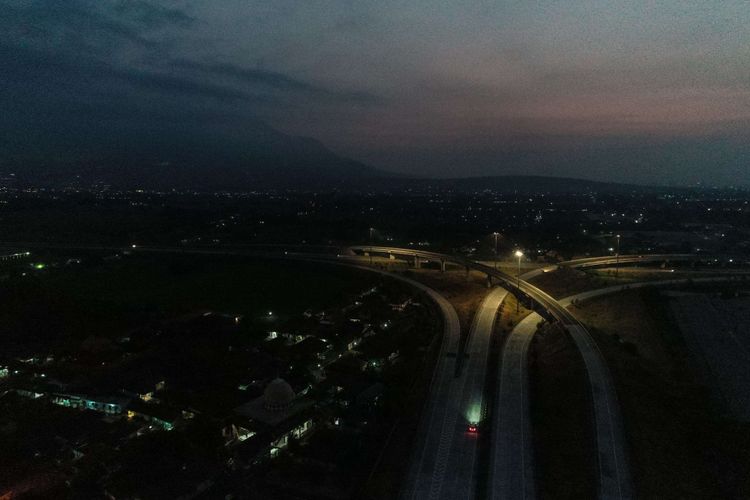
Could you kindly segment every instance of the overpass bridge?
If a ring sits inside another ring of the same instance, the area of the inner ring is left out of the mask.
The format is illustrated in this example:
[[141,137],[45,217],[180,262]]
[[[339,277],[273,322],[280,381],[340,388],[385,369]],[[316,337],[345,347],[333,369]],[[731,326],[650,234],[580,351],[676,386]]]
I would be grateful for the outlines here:
[[598,497],[602,499],[633,499],[633,491],[626,449],[621,413],[611,376],[601,352],[585,327],[565,306],[545,292],[517,276],[513,276],[487,265],[461,257],[416,249],[378,246],[352,246],[347,249],[350,254],[376,254],[387,255],[392,259],[400,258],[412,261],[417,269],[423,262],[430,261],[438,262],[443,272],[448,263],[464,267],[467,271],[472,270],[485,274],[490,282],[493,278],[503,283],[505,287],[527,296],[548,314],[556,319],[568,332],[576,345],[584,360],[592,396],[597,451],[598,479]]
[[19,252],[7,254],[4,254],[0,255],[0,262],[5,261],[7,261],[20,260],[30,256],[30,252],[26,251],[27,252]]
[[624,265],[644,263],[665,262],[694,262],[700,260],[700,257],[694,254],[645,254],[641,255],[634,255],[606,256],[592,257],[563,261],[553,265],[544,266],[525,273],[521,275],[521,279],[528,280],[544,273],[553,271],[561,267],[567,267],[581,269],[587,268],[606,267],[614,265]]
[[[486,275],[489,283],[494,279],[504,284],[505,288],[527,296],[549,316],[554,317],[568,331],[582,355],[585,363],[592,395],[594,419],[596,429],[598,476],[598,498],[626,500],[633,497],[633,492],[625,448],[619,405],[609,373],[601,353],[585,328],[565,306],[543,291],[517,276],[512,276],[492,267],[463,257],[415,249],[364,245],[348,247],[344,253],[352,256],[368,253],[385,255],[412,262],[417,268],[426,262],[438,262],[442,272],[450,264],[462,267],[467,271],[474,270]],[[346,255],[324,254],[315,254],[277,249],[243,248],[197,248],[137,247],[133,246],[132,251],[140,252],[262,256],[325,262],[335,260],[346,262]],[[444,466],[439,466],[428,480],[431,484],[417,488],[407,485],[407,491],[416,492],[411,498],[459,498],[440,494],[441,488],[434,485],[444,483],[452,471]],[[434,392],[447,391],[451,397],[439,399],[460,402],[460,391],[455,383],[433,380],[430,399]],[[438,435],[438,443],[431,443],[440,450],[435,458],[445,456],[444,450],[450,449],[455,433],[441,431]],[[52,245],[46,243],[45,247],[86,249],[95,250],[124,250],[125,248],[108,246]],[[435,449],[421,449],[418,441],[416,456],[425,457],[435,456]],[[454,425],[439,419],[432,424],[443,430],[449,429]],[[451,319],[448,338],[455,342],[455,319]],[[492,464],[499,462],[491,457]],[[443,414],[450,416],[451,410]]]

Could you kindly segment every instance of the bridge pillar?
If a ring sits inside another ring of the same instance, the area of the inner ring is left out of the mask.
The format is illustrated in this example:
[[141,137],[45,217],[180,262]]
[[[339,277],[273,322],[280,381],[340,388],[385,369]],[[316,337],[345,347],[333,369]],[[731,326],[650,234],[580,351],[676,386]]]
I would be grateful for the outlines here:
[[446,262],[443,258],[440,262],[440,271],[444,273],[446,270]]
[[486,284],[487,288],[491,288],[492,286],[492,276],[489,274],[487,274]]
[[421,263],[420,259],[418,255],[415,255],[414,258],[414,265],[415,269],[421,269]]

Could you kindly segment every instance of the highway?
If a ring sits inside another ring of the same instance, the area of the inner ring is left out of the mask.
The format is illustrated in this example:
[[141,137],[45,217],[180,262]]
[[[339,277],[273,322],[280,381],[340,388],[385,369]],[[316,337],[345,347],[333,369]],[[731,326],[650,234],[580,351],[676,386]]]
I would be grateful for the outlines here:
[[700,259],[696,254],[643,254],[639,255],[621,254],[619,258],[615,255],[582,258],[561,262],[560,265],[564,265],[570,267],[590,267],[616,264],[619,260],[619,263],[655,262],[672,261],[690,261]]
[[586,329],[565,307],[549,295],[526,282],[521,281],[521,290],[554,315],[571,336],[584,360],[592,396],[598,456],[598,499],[628,499],[633,497],[633,492],[620,409],[613,383],[602,354]]
[[468,402],[481,402],[489,341],[498,307],[507,294],[505,290],[497,288],[488,294],[479,310],[483,312],[474,320],[465,351],[468,357],[461,370],[461,375],[456,378],[456,365],[460,344],[461,329],[457,313],[449,301],[436,291],[416,281],[397,274],[375,269],[348,258],[293,254],[286,253],[284,258],[340,265],[375,272],[405,282],[427,294],[439,306],[443,319],[443,333],[440,350],[415,438],[408,472],[402,492],[403,498],[416,499],[474,499],[476,485],[476,436],[467,436],[467,408],[471,408]]
[[499,380],[498,391],[492,415],[492,431],[493,441],[491,449],[489,499],[494,500],[532,500],[536,497],[529,403],[528,349],[542,317],[536,313],[531,313],[514,327],[504,344],[498,376]]
[[[558,301],[522,279],[519,289],[558,319],[570,334],[584,359],[593,398],[598,455],[599,481],[599,498],[627,499],[633,496],[619,406],[610,375],[601,353],[588,332],[565,307],[570,301]],[[449,373],[455,369],[455,362],[447,356],[447,352],[456,352],[456,347],[450,348],[449,338],[459,336],[447,332],[441,348],[441,358],[436,369],[425,413],[427,419],[422,426],[417,441],[418,458],[409,474],[406,498],[463,498],[467,491],[475,488],[472,478],[468,487],[456,489],[457,483],[444,480],[450,454],[455,452],[459,456],[467,456],[454,450],[447,437],[452,429],[454,438],[465,428],[465,421],[461,423],[455,401],[465,403],[459,385],[450,380]],[[484,265],[466,259],[433,252],[387,247],[372,247],[373,253],[382,253],[442,262],[450,262],[486,273],[515,288],[516,278]],[[524,485],[504,486],[493,462],[492,477],[492,488],[510,488],[511,495],[533,495],[533,479],[531,488],[527,479]],[[523,381],[512,376],[523,371],[510,369],[510,378],[501,376],[501,383],[522,386]],[[521,455],[515,460],[517,469],[527,470],[528,455]],[[237,254],[249,252],[206,249],[195,253]],[[632,261],[662,260],[667,256],[633,256]],[[303,254],[285,254],[287,258],[309,259]],[[613,259],[596,258],[601,265],[611,265]],[[498,456],[494,460],[511,462],[508,455]],[[671,284],[683,283],[688,280],[666,280]],[[590,297],[605,293],[601,291],[587,292]],[[622,290],[623,286],[611,287],[610,293]],[[370,251],[370,247],[353,247],[354,250]],[[522,450],[529,449],[522,442],[515,449]],[[336,258],[325,256],[321,261],[329,261]],[[456,477],[468,475],[465,471],[457,473]],[[515,412],[515,421],[518,422],[518,407]],[[648,281],[640,286],[656,284]],[[167,249],[151,249],[155,251],[170,251]],[[510,351],[518,353],[518,346]],[[718,279],[705,277],[706,281]],[[337,260],[349,260],[340,256]],[[587,259],[588,265],[592,265],[591,259]],[[507,424],[492,422],[498,426]],[[451,345],[458,346],[455,339]]]
[[[448,459],[448,455],[458,417],[456,407],[458,386],[454,380],[456,356],[460,338],[460,324],[455,310],[445,298],[438,296],[436,300],[445,318],[443,338],[438,359],[430,386],[427,402],[424,408],[414,445],[412,458],[406,481],[405,498],[432,498],[433,492],[440,493]],[[448,353],[454,353],[453,358]]]
[[434,383],[442,386],[431,389],[431,402],[426,409],[423,417],[425,436],[418,440],[408,478],[404,486],[402,497],[406,499],[475,499],[478,479],[477,460],[477,435],[468,432],[468,424],[481,422],[484,412],[484,386],[490,341],[499,307],[508,292],[501,288],[494,288],[486,296],[475,315],[463,355],[463,362],[457,377],[455,364],[460,358],[449,357],[444,352],[436,368]]
[[[250,251],[246,249],[134,247],[125,250],[141,253],[164,253],[214,255],[251,255],[344,265],[383,274],[408,283],[428,294],[440,309],[444,320],[444,330],[438,359],[430,385],[429,392],[415,439],[412,458],[403,491],[403,498],[416,499],[475,499],[477,486],[477,436],[468,432],[468,423],[480,421],[484,414],[484,386],[490,341],[498,309],[508,292],[501,288],[495,288],[488,293],[474,318],[463,353],[458,353],[461,331],[458,317],[452,305],[437,292],[411,279],[362,265],[362,260],[342,255],[319,255],[284,251],[266,252]],[[60,247],[94,250],[124,250],[116,247],[80,247],[64,245]],[[463,362],[458,372],[456,364],[459,360],[459,354],[463,354]],[[440,255],[432,253],[431,258]]]
[[19,252],[21,253],[16,253],[0,255],[0,261],[15,260],[21,259],[30,256],[30,252]]
[[[460,335],[460,328],[455,312],[443,298],[436,294],[434,298],[447,318],[440,357],[432,381],[423,421],[417,436],[415,458],[408,476],[406,498],[462,498],[475,488],[472,479],[469,483],[445,480],[446,476],[463,477],[468,473],[474,478],[473,468],[452,470],[448,469],[450,454],[460,452],[451,448],[461,440],[457,436],[465,430],[466,421],[465,408],[459,407],[466,402],[465,396],[467,373],[471,373],[472,360],[458,378],[454,377],[456,358],[447,356],[449,352],[456,352]],[[599,498],[624,500],[633,497],[619,406],[610,375],[599,350],[590,335],[570,311],[559,302],[541,290],[521,279],[519,290],[556,318],[570,334],[584,359],[592,394],[597,443],[597,459],[599,471]],[[481,272],[504,283],[510,288],[516,288],[516,278],[493,268],[461,257],[412,249],[385,247],[357,246],[348,250],[398,255],[402,257],[452,263]],[[176,253],[189,253],[223,255],[253,255],[329,262],[333,260],[346,261],[342,256],[325,256],[288,252],[261,253],[230,249],[146,248],[139,247],[134,251]],[[475,347],[470,339],[468,353]]]
[[608,256],[592,257],[559,262],[557,264],[545,266],[532,270],[521,275],[521,280],[528,280],[542,274],[556,270],[560,267],[583,268],[602,267],[606,266],[648,262],[685,261],[689,261],[699,259],[695,254],[646,254],[644,255],[632,255]]
[[664,280],[657,280],[629,283],[596,289],[565,297],[559,300],[560,304],[566,307],[570,305],[574,302],[580,302],[601,296],[617,293],[631,289],[635,289],[650,286],[659,287],[690,284],[688,283],[704,284],[718,282],[746,281],[750,276],[744,275],[739,275],[712,277],[683,278]]
[[[502,361],[499,368],[499,387],[493,414],[493,445],[491,454],[490,485],[490,499],[505,500],[522,499],[531,500],[535,498],[534,468],[533,461],[533,444],[531,436],[529,406],[528,374],[526,370],[528,361],[528,349],[539,322],[544,319],[536,313],[532,313],[517,324],[506,340],[502,353]],[[608,287],[589,291],[566,297],[558,301],[562,305],[567,307],[575,301],[583,301],[610,294],[619,293],[626,290],[650,286],[663,287],[691,283],[706,283],[736,281],[743,281],[744,277],[723,277],[661,280],[633,283]]]
[[592,396],[597,450],[598,480],[598,498],[623,500],[633,498],[633,490],[627,455],[621,414],[612,379],[601,352],[586,329],[570,311],[547,293],[525,281],[509,275],[492,267],[460,257],[411,249],[403,249],[391,247],[361,247],[350,247],[355,251],[366,251],[439,261],[449,261],[476,270],[501,281],[515,289],[518,283],[521,293],[525,294],[556,318],[569,333],[584,360]]

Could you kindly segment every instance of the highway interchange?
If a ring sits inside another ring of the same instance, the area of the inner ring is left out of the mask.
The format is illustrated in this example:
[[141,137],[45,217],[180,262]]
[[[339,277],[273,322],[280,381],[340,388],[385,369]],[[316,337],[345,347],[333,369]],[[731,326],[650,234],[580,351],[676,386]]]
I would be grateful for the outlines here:
[[[570,334],[584,360],[592,396],[597,450],[598,482],[598,497],[604,499],[628,499],[633,497],[633,492],[626,452],[624,433],[619,405],[610,374],[602,355],[588,332],[569,310],[548,294],[528,282],[506,274],[487,265],[459,257],[455,257],[436,253],[386,247],[351,247],[352,252],[375,252],[388,255],[403,255],[442,262],[448,261],[486,274],[488,279],[495,278],[513,288],[518,287],[518,292],[529,297],[545,311],[556,319]],[[418,498],[456,498],[458,497],[425,495]],[[516,493],[527,495],[527,488],[517,488]],[[532,498],[528,496],[520,496],[517,498]],[[526,470],[522,463],[519,469]]]
[[[634,496],[619,404],[608,368],[593,338],[567,307],[571,304],[599,296],[641,286],[683,284],[685,279],[642,282],[599,289],[556,300],[526,280],[557,267],[540,268],[519,276],[511,276],[490,266],[461,257],[403,248],[359,246],[350,247],[338,255],[274,251],[268,252],[228,249],[133,248],[139,252],[190,253],[222,255],[257,255],[343,264],[390,275],[423,291],[439,306],[444,322],[443,338],[415,442],[411,463],[401,495],[409,499],[475,499],[478,491],[477,436],[468,431],[468,425],[478,423],[489,413],[486,425],[492,428],[487,496],[492,499],[534,499],[536,493],[530,428],[527,361],[529,344],[539,322],[546,318],[553,318],[565,328],[583,357],[591,390],[597,451],[598,483],[598,498],[625,500]],[[489,284],[494,280],[505,287],[491,288],[476,313],[462,350],[461,329],[455,309],[442,295],[422,284],[394,273],[389,273],[364,265],[367,261],[358,256],[370,253],[412,261],[416,266],[425,261],[439,262],[442,270],[449,263],[486,274]],[[494,408],[487,408],[484,393],[484,385],[489,353],[489,345],[498,312],[509,290],[528,296],[537,306],[537,310],[516,325],[504,343],[497,374],[498,388]],[[690,255],[647,255],[593,258],[561,263],[573,267],[590,267],[629,263],[693,259]],[[694,282],[726,281],[738,278],[720,277],[716,278],[694,278]],[[89,250],[119,250],[115,248],[88,247]],[[66,248],[82,248],[74,245]]]

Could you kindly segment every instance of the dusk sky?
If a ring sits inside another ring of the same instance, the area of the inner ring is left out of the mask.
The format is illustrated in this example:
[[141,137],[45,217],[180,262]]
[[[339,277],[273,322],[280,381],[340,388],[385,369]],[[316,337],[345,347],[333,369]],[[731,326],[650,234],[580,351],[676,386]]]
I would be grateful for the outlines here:
[[43,137],[68,123],[91,120],[103,127],[146,127],[157,131],[162,123],[184,122],[241,135],[247,124],[259,119],[284,132],[314,137],[338,153],[395,172],[439,177],[511,174],[557,175],[643,183],[684,184],[698,182],[750,185],[750,3],[746,1],[610,1],[396,1],[109,0],[0,0],[0,106],[0,133]]

